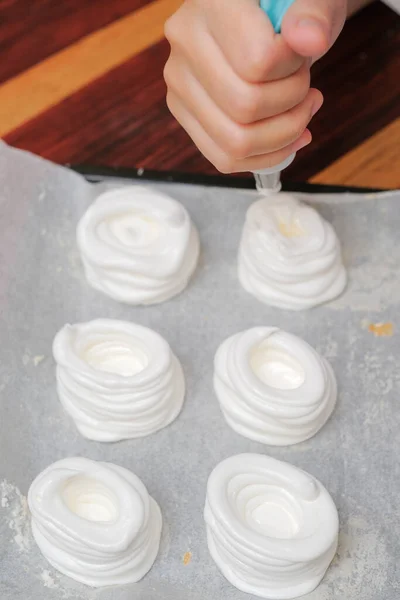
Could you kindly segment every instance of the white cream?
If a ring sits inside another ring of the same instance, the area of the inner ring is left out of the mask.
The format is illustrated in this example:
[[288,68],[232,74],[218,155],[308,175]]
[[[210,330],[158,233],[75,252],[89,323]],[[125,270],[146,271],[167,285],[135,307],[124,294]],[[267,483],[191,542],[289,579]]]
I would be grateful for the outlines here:
[[31,484],[28,495],[28,502],[32,517],[32,530],[34,538],[42,553],[52,566],[62,573],[78,581],[94,587],[137,582],[147,573],[152,566],[158,553],[162,524],[161,512],[156,502],[149,495],[141,480],[129,470],[112,464],[79,457],[57,461],[44,470]]
[[199,237],[187,211],[180,203],[156,191],[141,186],[131,186],[115,189],[101,194],[89,208],[79,222],[77,230],[77,241],[85,271],[86,277],[91,286],[118,301],[134,305],[160,303],[180,293],[186,286],[197,264],[199,253]]
[[240,590],[264,598],[274,600],[291,599],[311,592],[321,581],[336,552],[339,526],[337,511],[332,499],[327,491],[318,480],[298,468],[267,456],[255,454],[241,454],[227,459],[218,464],[209,477],[204,515],[206,524],[208,545],[211,556],[227,580]]
[[129,322],[105,319],[65,326],[54,337],[53,352],[57,365],[57,385],[59,398],[67,413],[73,418],[78,429],[84,437],[98,441],[108,442],[149,435],[170,424],[177,416],[182,408],[185,392],[185,385],[182,367],[168,344],[160,335],[148,328]]
[[287,194],[276,194],[255,202],[248,210],[239,249],[238,266],[239,279],[244,289],[266,304],[286,309],[299,310],[310,308],[333,299],[342,293],[346,284],[346,272],[342,263],[340,244],[332,226],[319,215],[317,211]]
[[293,335],[272,327],[257,327],[233,335],[223,342],[217,351],[214,362],[214,388],[227,423],[238,433],[253,440],[270,445],[289,445],[301,442],[315,435],[329,418],[335,406],[337,395],[337,386],[334,373],[329,363],[304,341]]

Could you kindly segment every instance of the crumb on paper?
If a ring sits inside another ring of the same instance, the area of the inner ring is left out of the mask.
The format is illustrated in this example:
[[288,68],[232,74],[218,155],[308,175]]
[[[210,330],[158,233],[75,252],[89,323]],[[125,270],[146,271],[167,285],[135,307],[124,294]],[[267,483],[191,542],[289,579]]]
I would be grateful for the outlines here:
[[51,576],[50,571],[46,570],[43,570],[41,574],[41,579],[45,587],[52,588],[56,588],[58,587],[53,577]]
[[183,563],[185,566],[189,564],[191,562],[192,554],[192,553],[188,551],[188,552],[185,553],[183,557]]
[[29,364],[30,360],[30,358],[28,354],[24,354],[22,357],[22,362],[24,366],[27,366]]
[[5,480],[0,481],[0,502],[3,509],[8,509],[5,515],[5,519],[13,535],[13,540],[21,552],[27,550],[30,546],[30,526],[29,511],[26,497],[22,495],[20,491],[17,487]]
[[33,359],[34,366],[36,367],[44,360],[45,356],[46,355],[35,355]]
[[63,271],[61,270],[63,270],[61,266],[57,266],[56,268],[56,272],[59,273]]
[[382,323],[375,323],[377,324],[369,323],[368,327],[368,331],[378,337],[389,337],[393,336],[393,332],[394,330],[393,325],[390,321],[385,323],[381,322]]

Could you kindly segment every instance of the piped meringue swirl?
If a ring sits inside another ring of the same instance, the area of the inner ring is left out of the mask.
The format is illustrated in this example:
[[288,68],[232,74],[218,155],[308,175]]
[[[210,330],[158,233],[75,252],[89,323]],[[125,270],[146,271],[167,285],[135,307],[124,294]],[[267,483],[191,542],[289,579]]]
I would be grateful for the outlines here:
[[180,293],[186,286],[197,265],[199,253],[199,237],[187,211],[179,202],[153,190],[138,185],[107,191],[99,196],[82,217],[77,228],[77,242],[87,279],[91,286],[118,301],[134,305],[160,303]]
[[252,440],[271,445],[292,445],[303,441],[315,435],[326,422],[334,409],[337,397],[337,386],[334,373],[329,363],[304,341],[293,335],[272,327],[257,327],[233,335],[223,342],[216,353],[214,363],[214,388],[226,421],[236,432]]
[[287,194],[276,194],[255,202],[248,210],[240,244],[238,262],[239,279],[244,289],[264,303],[281,308],[295,310],[307,309],[332,300],[343,292],[346,284],[346,272],[342,263],[340,244],[333,228],[317,211]]
[[107,442],[149,435],[170,424],[177,416],[182,408],[185,392],[184,376],[180,363],[165,340],[151,329],[129,322],[105,319],[99,319],[90,322],[64,326],[56,335],[53,344],[53,352],[57,365],[57,386],[59,398],[66,411],[73,419],[82,436],[93,440]]
[[240,590],[264,598],[274,600],[291,599],[311,592],[321,581],[336,552],[339,526],[337,511],[332,499],[327,491],[318,480],[298,468],[267,456],[255,454],[241,454],[222,461],[212,472],[208,481],[204,516],[206,524],[208,545],[211,556],[227,580]]
[[29,489],[28,502],[32,517],[32,530],[34,538],[42,553],[52,566],[62,573],[82,583],[95,587],[136,582],[142,578],[152,566],[158,553],[162,524],[161,512],[156,502],[149,495],[141,480],[129,470],[113,464],[78,457],[60,460],[52,464],[36,477]]

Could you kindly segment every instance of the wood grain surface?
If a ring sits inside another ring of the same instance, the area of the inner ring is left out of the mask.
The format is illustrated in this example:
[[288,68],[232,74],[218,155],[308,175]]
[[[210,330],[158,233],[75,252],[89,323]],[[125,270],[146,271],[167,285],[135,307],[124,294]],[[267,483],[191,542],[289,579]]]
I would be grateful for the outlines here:
[[389,189],[400,188],[400,165],[399,156],[400,134],[400,119],[398,119],[379,132],[316,175],[310,179],[312,183],[324,183],[328,181],[332,184],[339,184],[344,180],[347,185],[376,188],[383,187]]
[[64,0],[7,0],[0,2],[0,51],[3,59],[0,63],[0,82],[7,80],[87,35],[101,28],[147,4],[147,0]]
[[[350,19],[337,43],[323,59],[314,65],[312,84],[323,92],[325,99],[324,106],[310,123],[314,142],[299,154],[293,167],[288,169],[286,175],[292,179],[307,179],[322,171],[329,165],[357,147],[365,176],[365,157],[362,143],[400,117],[400,18],[383,4],[375,3]],[[380,178],[378,187],[390,188],[395,180],[396,187],[400,187],[400,153],[393,163],[392,147],[395,142],[389,129],[379,150],[384,153],[388,171],[392,173],[389,183],[384,175]],[[332,170],[319,182],[328,183],[339,183],[339,179],[331,180]],[[343,169],[340,182],[350,185]],[[357,160],[353,152],[349,159],[353,169]]]
[[[85,37],[4,83],[0,87],[0,136],[5,135],[20,125],[80,90],[91,81],[95,80],[132,56],[138,54],[161,38],[163,34],[164,23],[169,14],[180,5],[180,0],[155,0],[155,1],[127,16]],[[104,93],[113,94],[112,90],[105,88]]]
[[[0,67],[0,133],[9,143],[30,150],[61,163],[77,163],[214,173],[214,169],[201,155],[167,110],[162,72],[169,50],[163,35],[163,22],[179,5],[181,0],[115,0],[112,4],[99,0],[68,0],[58,3],[51,0],[38,0],[29,9],[25,0],[11,0],[0,4],[0,45],[7,59]],[[350,19],[332,51],[313,67],[313,85],[321,89],[325,97],[324,106],[311,123],[313,143],[299,153],[294,163],[284,174],[285,179],[386,187],[400,187],[400,159],[395,149],[399,141],[400,95],[400,17],[378,1]]]

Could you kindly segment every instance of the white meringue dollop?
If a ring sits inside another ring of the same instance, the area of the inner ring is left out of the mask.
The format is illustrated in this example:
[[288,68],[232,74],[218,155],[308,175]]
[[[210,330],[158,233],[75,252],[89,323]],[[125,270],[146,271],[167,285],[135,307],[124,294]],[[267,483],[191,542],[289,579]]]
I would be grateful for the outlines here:
[[346,272],[342,262],[340,244],[333,227],[314,209],[300,202],[290,195],[283,193],[269,196],[254,203],[248,210],[240,244],[238,262],[238,272],[240,281],[244,289],[266,304],[284,309],[299,310],[310,308],[333,299],[342,293],[347,281]]
[[177,416],[182,408],[185,392],[185,382],[181,365],[168,344],[159,334],[148,328],[125,321],[99,319],[90,322],[64,326],[56,335],[53,344],[53,352],[57,365],[57,386],[59,398],[67,413],[73,418],[78,429],[84,437],[98,441],[108,442],[149,435],[170,424]]
[[269,445],[292,445],[308,439],[318,432],[332,414],[337,398],[337,385],[332,366],[307,343],[293,335],[272,327],[256,327],[231,336],[222,343],[215,356],[214,365],[214,388],[226,421],[236,432],[250,439]]
[[185,208],[177,201],[151,189],[139,186],[129,186],[108,191],[100,195],[81,218],[77,228],[77,242],[87,279],[91,286],[118,301],[134,305],[160,303],[180,293],[186,286],[197,265],[200,247],[198,234]]
[[60,460],[52,464],[36,477],[29,489],[28,502],[32,517],[32,530],[34,538],[42,553],[52,566],[62,573],[82,583],[95,587],[136,582],[143,578],[152,566],[158,553],[162,524],[162,516],[158,505],[149,495],[141,480],[129,470],[113,464],[78,457]]
[[328,492],[318,480],[296,467],[264,455],[252,454],[241,454],[222,461],[212,472],[208,481],[204,516],[206,524],[208,545],[211,556],[227,580],[240,590],[264,598],[274,600],[291,599],[311,592],[321,581],[336,552],[339,526],[337,510]]

